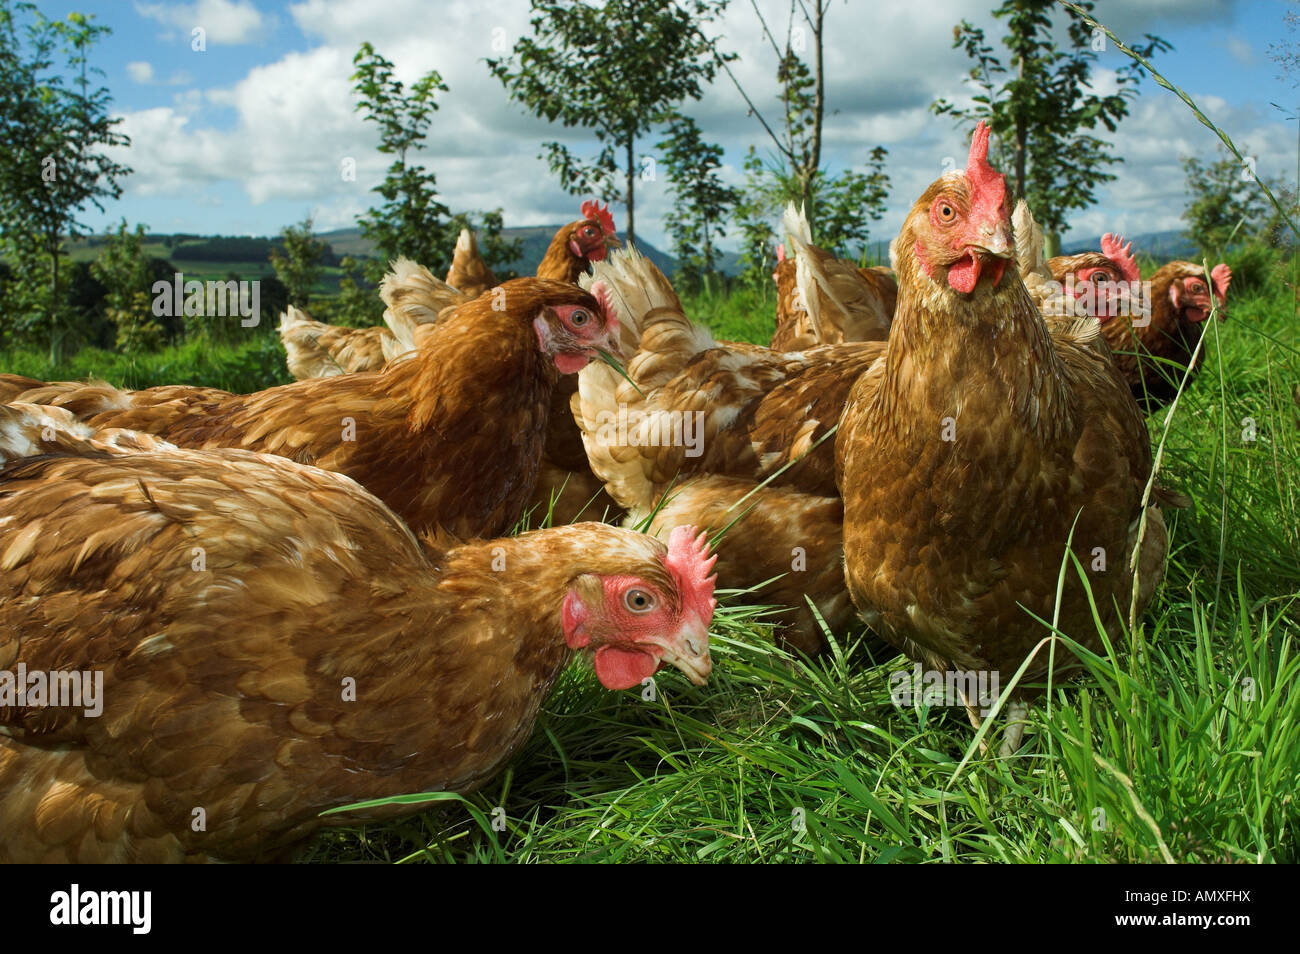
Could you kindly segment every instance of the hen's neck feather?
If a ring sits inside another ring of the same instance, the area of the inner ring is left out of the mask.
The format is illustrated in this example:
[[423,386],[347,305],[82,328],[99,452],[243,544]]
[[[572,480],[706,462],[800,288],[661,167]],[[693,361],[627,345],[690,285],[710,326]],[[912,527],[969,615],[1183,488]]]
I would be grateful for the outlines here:
[[410,778],[435,779],[443,789],[466,791],[493,774],[527,738],[542,703],[572,656],[563,636],[562,607],[571,582],[581,574],[611,573],[654,555],[625,532],[599,524],[579,524],[512,537],[473,542],[429,555],[432,566],[412,575],[403,568],[394,575],[403,577],[382,613],[401,622],[394,629],[382,628],[377,639],[355,634],[332,667],[355,677],[357,685],[388,704],[373,707],[373,730],[380,732],[389,724],[386,709],[403,707],[411,692],[428,701],[429,739],[445,740],[452,727],[456,738],[472,738],[479,757],[472,762],[472,775],[444,775],[447,752],[444,744],[416,750],[403,770]]
[[1014,268],[1006,267],[1000,287],[993,291],[981,284],[974,297],[959,297],[924,274],[911,250],[900,256],[900,291],[897,310],[888,343],[884,376],[876,398],[885,424],[904,434],[918,422],[928,440],[935,420],[968,405],[988,408],[990,400],[1046,444],[1072,428],[1074,399],[1066,372],[1044,320]]
[[[457,382],[477,378],[483,388],[498,388],[494,393],[508,403],[530,403],[553,387],[558,374],[541,352],[531,323],[506,311],[494,311],[487,297],[461,307],[437,324],[426,336],[415,359],[390,366],[376,381],[376,395],[405,393],[410,409],[407,421],[411,430],[417,432],[432,428],[441,430],[444,417],[465,415],[472,398]],[[491,416],[500,417],[504,410],[494,406]]]
[[536,277],[571,283],[576,283],[580,274],[585,270],[586,265],[584,261],[574,256],[568,246],[575,226],[583,223],[577,222],[566,226],[559,230],[552,240],[536,272]]

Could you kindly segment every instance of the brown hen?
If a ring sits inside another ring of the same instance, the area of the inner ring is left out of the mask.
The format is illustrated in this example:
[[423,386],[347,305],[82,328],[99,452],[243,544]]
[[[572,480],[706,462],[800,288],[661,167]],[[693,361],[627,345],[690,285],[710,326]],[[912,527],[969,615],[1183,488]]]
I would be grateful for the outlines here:
[[672,483],[705,473],[760,481],[773,476],[777,484],[820,496],[836,496],[833,446],[826,438],[839,418],[852,384],[884,354],[884,342],[864,342],[820,347],[788,354],[755,345],[716,342],[708,330],[691,322],[668,281],[653,264],[630,248],[595,266],[594,277],[608,292],[610,309],[617,315],[628,380],[606,366],[591,365],[579,377],[579,393],[572,403],[591,465],[613,499],[639,520]]
[[1187,261],[1173,261],[1159,268],[1149,280],[1150,304],[1145,324],[1123,315],[1104,321],[1102,331],[1135,397],[1144,410],[1154,410],[1172,401],[1186,372],[1190,381],[1198,372],[1204,360],[1204,348],[1196,355],[1196,349],[1211,313],[1223,320],[1226,315],[1226,298],[1232,272],[1225,262],[1214,266],[1207,282],[1204,267]]
[[[127,393],[102,385],[61,384],[33,389],[17,396],[23,402],[62,406],[92,426],[143,430],[185,447],[234,447],[274,454],[350,476],[388,504],[416,531],[447,531],[462,539],[506,533],[520,517],[536,483],[557,372],[571,375],[587,363],[598,348],[611,347],[617,331],[595,298],[573,285],[527,278],[513,280],[446,315],[421,336],[419,350],[411,360],[392,363],[383,371],[313,379],[241,396],[206,388],[168,387]],[[399,308],[405,295],[420,296],[420,287],[400,284],[391,290]]]
[[[9,449],[0,482],[0,667],[22,673],[77,673],[91,693],[0,706],[0,862],[276,861],[321,827],[379,821],[418,811],[425,805],[393,805],[320,817],[326,809],[415,792],[471,792],[496,774],[530,733],[544,698],[576,648],[592,653],[599,681],[612,690],[636,686],[668,663],[700,685],[711,671],[707,631],[713,604],[708,555],[688,527],[676,530],[668,544],[608,525],[584,524],[438,550],[421,545],[392,511],[348,478],[284,459],[238,451],[114,452],[63,433],[45,440],[18,409],[0,408],[0,430]],[[26,429],[33,457],[15,459],[15,432]]]
[[[1116,637],[1133,601],[1142,611],[1162,576],[1167,539],[1159,509],[1142,505],[1152,463],[1146,427],[1124,380],[1104,354],[1048,328],[1011,262],[1014,248],[1004,180],[987,163],[988,129],[982,124],[976,129],[966,173],[952,172],[932,184],[912,209],[895,244],[901,296],[881,374],[858,380],[836,436],[840,486],[844,500],[846,575],[854,602],[878,634],[935,670],[996,671],[1004,688],[1023,661],[1036,651],[1025,680],[1039,681],[1048,673],[1047,620],[1088,648],[1102,647],[1090,602],[1074,562],[1067,560],[1060,606],[1056,606],[1057,577],[1067,550],[1083,569],[1104,630]],[[1060,670],[1069,654],[1059,645],[1054,655]],[[1137,548],[1137,582],[1129,560]]]
[[[446,282],[437,279],[422,266],[401,258],[385,281],[398,280],[417,281],[425,285],[424,308],[420,314],[395,314],[381,282],[380,293],[389,309],[383,314],[387,329],[378,326],[359,328],[328,325],[313,321],[300,311],[281,317],[281,337],[287,352],[290,373],[298,380],[341,373],[380,370],[389,359],[414,349],[419,325],[435,322],[445,310],[474,299],[497,282],[479,255],[472,233],[463,229],[456,250],[462,259],[460,267],[454,260]],[[588,269],[590,262],[603,259],[607,249],[619,244],[609,209],[589,200],[581,206],[584,218],[558,229],[537,269],[536,278],[573,283]],[[469,265],[470,251],[479,264]],[[462,288],[455,279],[465,282],[468,287]]]

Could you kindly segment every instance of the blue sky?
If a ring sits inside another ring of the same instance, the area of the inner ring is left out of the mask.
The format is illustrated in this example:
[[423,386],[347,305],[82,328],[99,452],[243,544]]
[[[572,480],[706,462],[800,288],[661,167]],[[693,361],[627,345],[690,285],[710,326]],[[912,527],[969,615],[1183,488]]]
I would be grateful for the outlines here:
[[[124,217],[162,231],[267,235],[311,212],[322,230],[347,225],[365,208],[384,167],[372,132],[354,112],[348,80],[351,57],[362,40],[372,41],[408,81],[435,67],[449,84],[422,160],[437,172],[444,200],[455,210],[503,207],[509,226],[571,220],[581,200],[564,194],[537,156],[543,139],[561,138],[577,149],[587,145],[581,131],[553,129],[512,105],[481,62],[527,27],[527,0],[429,2],[425,0],[43,0],[37,5],[52,18],[79,9],[114,29],[94,54],[133,143],[124,160],[135,168],[122,199],[86,219],[97,228]],[[990,2],[878,3],[836,2],[829,13],[827,159],[833,170],[858,163],[877,142],[890,150],[887,168],[895,184],[888,214],[873,237],[889,238],[915,197],[940,172],[943,157],[965,154],[960,134],[949,121],[931,116],[925,107],[936,95],[960,96],[966,63],[951,47],[951,26],[962,17],[988,24]],[[1283,25],[1284,14],[1300,7],[1282,0],[1101,0],[1097,14],[1124,38],[1157,32],[1176,47],[1156,62],[1171,80],[1187,89],[1270,175],[1295,172],[1297,127],[1269,103],[1295,104],[1300,94],[1268,57],[1270,43],[1300,40]],[[1075,216],[1070,237],[1080,239],[1114,229],[1135,233],[1178,227],[1183,200],[1180,155],[1214,156],[1216,140],[1171,95],[1147,82],[1116,142],[1126,160],[1118,181],[1102,189],[1100,206]],[[731,86],[720,80],[693,110],[707,136],[726,148],[727,176],[739,182],[741,158],[750,142],[764,148],[761,130]],[[741,57],[735,71],[760,107],[773,102],[772,60],[748,1],[736,0],[717,30]],[[660,245],[672,202],[663,182],[646,183],[638,207],[638,232]],[[758,0],[773,27],[784,29],[786,3]],[[1112,49],[1103,53],[1098,83],[1104,86],[1123,57]],[[357,162],[358,181],[343,181],[338,165],[349,156]],[[191,49],[195,26],[205,29],[206,51]]]

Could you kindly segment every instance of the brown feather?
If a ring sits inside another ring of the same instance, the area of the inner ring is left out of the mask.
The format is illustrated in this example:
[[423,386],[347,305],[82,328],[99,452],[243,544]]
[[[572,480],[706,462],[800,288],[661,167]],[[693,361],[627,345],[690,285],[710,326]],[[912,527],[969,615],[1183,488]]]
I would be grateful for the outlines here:
[[483,259],[479,251],[473,231],[469,229],[461,229],[453,254],[453,259],[445,280],[447,284],[472,297],[477,297],[490,288],[498,284],[496,277]]

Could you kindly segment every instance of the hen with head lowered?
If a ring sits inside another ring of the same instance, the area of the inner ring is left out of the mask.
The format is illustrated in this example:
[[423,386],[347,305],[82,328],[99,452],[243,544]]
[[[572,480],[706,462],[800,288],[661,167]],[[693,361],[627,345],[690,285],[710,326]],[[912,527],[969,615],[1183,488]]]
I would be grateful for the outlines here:
[[240,451],[125,447],[120,437],[67,433],[67,416],[53,409],[0,407],[0,664],[8,673],[59,677],[67,695],[31,692],[0,710],[0,862],[274,861],[322,827],[386,820],[427,806],[391,805],[320,817],[322,812],[364,801],[420,792],[471,792],[493,776],[527,738],[549,690],[576,649],[591,654],[599,682],[610,689],[631,688],[670,664],[701,685],[712,671],[707,633],[713,610],[711,565],[702,537],[681,527],[664,543],[604,524],[583,524],[439,549],[421,544],[391,510],[348,478],[277,457]]

